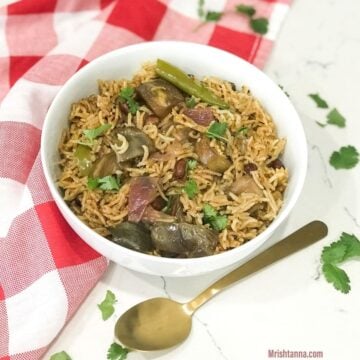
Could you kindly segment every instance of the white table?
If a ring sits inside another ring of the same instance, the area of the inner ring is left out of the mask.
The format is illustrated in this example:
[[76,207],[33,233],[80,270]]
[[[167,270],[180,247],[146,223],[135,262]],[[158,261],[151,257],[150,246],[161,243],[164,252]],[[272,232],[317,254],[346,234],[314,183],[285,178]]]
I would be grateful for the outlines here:
[[[360,235],[360,165],[351,170],[335,170],[329,164],[328,159],[331,153],[344,145],[352,144],[360,148],[360,3],[355,0],[296,0],[290,11],[265,71],[276,82],[283,85],[300,114],[307,134],[309,151],[309,168],[305,187],[298,205],[287,222],[272,238],[274,242],[309,221],[318,217],[329,225],[329,236],[319,243],[234,286],[218,296],[196,313],[190,337],[184,344],[170,351],[155,353],[132,353],[127,356],[129,360],[145,359],[184,360],[204,359],[209,360],[227,359],[268,360],[268,350],[311,351],[322,351],[326,360],[351,360],[360,359],[359,341],[360,337],[360,261],[353,261],[343,265],[351,279],[352,291],[344,296],[326,282],[319,272],[320,254],[324,245],[338,238],[343,231]],[[179,279],[155,277],[141,274],[111,264],[107,273],[90,294],[79,310],[54,343],[44,358],[48,359],[52,353],[64,350],[70,354],[73,360],[97,360],[106,359],[107,350],[113,339],[113,328],[117,317],[129,307],[148,298],[159,296],[167,296],[182,301],[188,300],[225,272],[219,272],[200,277]],[[315,121],[325,121],[327,112],[317,108],[307,95],[318,91],[332,106],[337,107],[347,120],[347,127],[343,130],[333,126],[319,127]],[[111,289],[118,298],[115,314],[107,321],[102,321],[96,304],[102,301],[107,289]]]

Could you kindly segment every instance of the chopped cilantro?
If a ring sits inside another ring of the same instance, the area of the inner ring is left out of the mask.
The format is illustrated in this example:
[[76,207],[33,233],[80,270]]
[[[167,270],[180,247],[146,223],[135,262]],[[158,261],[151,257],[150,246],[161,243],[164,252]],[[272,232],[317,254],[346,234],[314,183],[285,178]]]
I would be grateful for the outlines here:
[[250,26],[253,30],[255,32],[261,34],[266,34],[268,31],[268,26],[269,22],[267,18],[255,18],[257,19],[252,18],[250,21]]
[[104,176],[106,177],[98,178],[88,178],[87,187],[92,190],[99,188],[102,190],[119,190],[119,184],[117,180],[114,176]]
[[116,302],[117,301],[115,296],[114,293],[109,290],[107,290],[105,298],[101,303],[97,305],[100,310],[102,315],[102,319],[105,321],[106,320],[113,314],[115,310],[114,305]]
[[317,107],[322,108],[328,108],[328,106],[327,102],[323,99],[321,98],[319,94],[309,94],[308,96],[316,103]]
[[107,359],[110,360],[125,360],[129,351],[129,349],[125,348],[120,345],[116,343],[112,343],[108,350],[107,355]]
[[205,224],[209,224],[212,228],[218,231],[221,231],[225,229],[227,225],[227,216],[225,215],[219,215],[217,211],[209,204],[205,204],[203,208],[203,212],[204,216],[203,218]]
[[244,14],[250,17],[254,16],[256,12],[255,8],[252,6],[247,5],[243,4],[240,4],[235,7],[237,12]]
[[61,352],[56,353],[51,356],[50,359],[51,360],[71,360],[71,358],[65,351],[61,351]]
[[360,241],[356,236],[343,232],[341,235],[339,240],[330,244],[330,246],[326,246],[322,251],[321,260],[323,264],[322,269],[324,275],[327,281],[332,284],[338,290],[344,293],[348,293],[351,289],[350,284],[350,280],[346,272],[338,267],[337,264],[341,263],[354,257],[360,257]]
[[206,135],[210,138],[217,138],[222,140],[226,140],[224,137],[224,135],[227,129],[227,123],[213,122],[208,129]]
[[207,11],[205,15],[205,21],[208,22],[215,22],[220,20],[223,14],[224,13],[213,11]]
[[243,126],[237,130],[236,131],[237,134],[241,134],[245,136],[247,136],[249,129],[248,127]]
[[194,108],[196,104],[196,99],[193,97],[188,97],[187,99],[186,97],[185,103],[187,108]]
[[134,96],[135,92],[134,88],[130,87],[124,87],[120,92],[119,96],[121,100],[127,103],[129,110],[130,113],[134,115],[137,111],[139,107],[139,104],[134,100]]
[[196,168],[197,164],[197,160],[193,159],[188,159],[187,162],[186,166],[188,170],[194,170]]
[[189,199],[193,199],[198,192],[198,186],[195,180],[191,179],[185,183],[183,190],[188,195]]
[[338,151],[333,152],[329,160],[331,165],[336,169],[350,169],[356,166],[359,161],[359,154],[357,150],[354,146],[349,145],[345,147],[341,147]]
[[334,265],[330,263],[324,263],[322,267],[322,270],[325,277],[328,282],[333,284],[334,288],[338,290],[345,294],[349,292],[351,288],[350,285],[350,280],[348,276],[345,271]]
[[327,122],[329,124],[335,125],[341,128],[343,128],[345,127],[346,119],[340,114],[336,108],[334,108],[328,113],[327,118],[328,119]]
[[109,129],[111,128],[111,124],[105,124],[93,129],[89,129],[83,130],[83,134],[86,135],[84,136],[90,140],[93,140],[104,133]]

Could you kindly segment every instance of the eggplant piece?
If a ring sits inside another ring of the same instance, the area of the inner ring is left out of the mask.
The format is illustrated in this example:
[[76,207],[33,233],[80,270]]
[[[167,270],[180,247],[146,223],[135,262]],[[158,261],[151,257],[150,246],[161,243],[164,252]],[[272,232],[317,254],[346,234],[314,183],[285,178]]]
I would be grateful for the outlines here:
[[254,193],[260,196],[264,194],[251,176],[249,175],[244,175],[240,177],[239,177],[234,181],[229,190],[234,193],[234,194],[239,195],[244,192],[247,193]]
[[167,81],[162,79],[156,79],[144,83],[137,87],[137,93],[142,97],[145,102],[156,115],[160,118],[162,118],[169,114],[172,108],[180,102],[184,101],[184,97],[180,91],[177,88]]
[[200,225],[194,225],[186,223],[176,223],[172,224],[156,223],[151,228],[151,236],[154,246],[158,251],[162,252],[175,254],[189,258],[196,257],[206,256],[214,254],[215,249],[218,242],[218,234],[216,231],[208,229],[207,227]]
[[123,222],[113,227],[108,229],[112,236],[110,240],[120,245],[129,249],[144,253],[149,253],[153,250],[153,246],[150,232],[143,223]]
[[153,141],[141,130],[135,127],[125,127],[117,129],[117,134],[124,136],[128,143],[128,147],[126,151],[122,153],[116,152],[116,150],[118,143],[118,139],[114,139],[114,147],[113,147],[117,157],[117,162],[124,162],[140,157],[144,156],[144,150],[143,145],[147,146],[150,155],[155,151],[155,147]]
[[103,156],[95,161],[90,172],[91,176],[95,178],[101,178],[103,177],[112,175],[116,173],[116,171],[121,170],[122,168],[117,161],[117,158],[115,152],[111,151],[111,152]]
[[216,150],[211,147],[208,139],[203,138],[195,144],[195,152],[199,157],[200,162],[211,170],[216,172],[223,173],[231,166],[231,162],[224,156],[217,153]]

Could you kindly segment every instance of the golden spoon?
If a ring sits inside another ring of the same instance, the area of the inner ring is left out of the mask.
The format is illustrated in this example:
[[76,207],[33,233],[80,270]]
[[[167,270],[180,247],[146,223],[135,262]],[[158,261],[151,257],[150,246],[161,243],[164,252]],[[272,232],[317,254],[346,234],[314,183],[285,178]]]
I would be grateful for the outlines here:
[[322,221],[313,221],[293,233],[281,241],[234,270],[217,281],[188,303],[182,304],[167,298],[155,298],[147,300],[134,306],[125,312],[118,320],[115,327],[115,336],[123,345],[131,349],[144,351],[161,350],[172,347],[180,343],[186,339],[190,333],[192,321],[191,315],[203,304],[226,287],[251,274],[314,243],[327,235],[327,227]]

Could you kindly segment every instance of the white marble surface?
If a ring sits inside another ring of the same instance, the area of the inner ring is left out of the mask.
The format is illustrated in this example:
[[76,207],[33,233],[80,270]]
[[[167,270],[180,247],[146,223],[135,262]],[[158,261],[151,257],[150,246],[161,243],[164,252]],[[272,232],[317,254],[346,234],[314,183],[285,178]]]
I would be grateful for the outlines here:
[[[321,219],[329,225],[329,236],[319,243],[230,288],[200,309],[194,317],[193,328],[189,339],[178,347],[166,352],[150,353],[130,353],[127,360],[153,359],[172,360],[182,359],[231,360],[243,359],[256,360],[268,360],[268,350],[323,351],[325,360],[360,360],[360,348],[358,344],[360,336],[360,280],[359,261],[351,261],[343,266],[351,278],[352,288],[350,294],[344,295],[332,288],[319,273],[319,260],[322,247],[338,238],[342,230],[360,236],[360,190],[356,184],[360,184],[360,165],[351,170],[335,170],[328,164],[328,158],[333,151],[344,145],[352,144],[360,148],[359,96],[360,92],[360,3],[355,0],[295,0],[265,71],[272,78],[284,87],[301,115],[307,135],[310,155],[307,181],[298,205],[287,222],[273,238],[273,242],[313,219]],[[44,358],[48,359],[52,353],[64,350],[70,354],[73,360],[105,360],[107,350],[113,339],[113,327],[118,316],[135,303],[157,296],[167,296],[185,302],[222,275],[224,271],[194,278],[177,279],[156,277],[139,274],[111,264],[108,271],[52,346]],[[330,126],[321,129],[314,121],[325,121],[326,111],[316,108],[307,95],[318,91],[332,106],[337,107],[348,121],[345,130]],[[103,298],[107,289],[111,289],[118,298],[115,314],[107,321],[103,322],[96,306]]]

